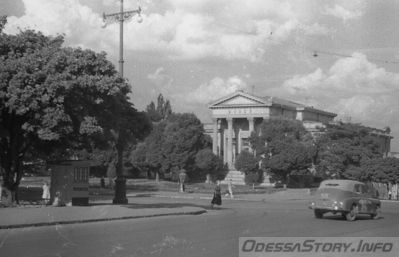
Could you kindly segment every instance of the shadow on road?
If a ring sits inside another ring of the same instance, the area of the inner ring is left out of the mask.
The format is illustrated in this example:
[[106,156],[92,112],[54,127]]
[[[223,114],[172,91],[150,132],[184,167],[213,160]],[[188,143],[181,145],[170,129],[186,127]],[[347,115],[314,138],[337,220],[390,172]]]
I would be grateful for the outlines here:
[[[193,204],[187,203],[147,203],[149,204],[141,203],[130,203],[132,204],[124,205],[124,207],[129,208],[135,209],[150,208],[172,208],[191,207],[197,207],[205,209],[210,210],[212,209],[210,205]],[[213,208],[216,209],[225,209],[222,207],[216,207],[218,208]]]
[[[135,209],[141,209],[162,208],[174,208],[191,207],[195,207],[202,208],[208,210],[219,210],[228,209],[220,206],[212,208],[210,204],[209,205],[203,204],[179,203],[129,203],[125,205],[118,205],[126,208]],[[107,205],[112,206],[112,204],[108,203],[90,203],[89,206],[105,206]]]
[[[326,215],[322,218],[326,220],[330,220],[343,221],[348,222],[343,216],[339,215]],[[379,217],[375,219],[370,218],[370,216],[368,215],[360,215],[356,217],[356,221],[367,220],[377,220],[384,219],[384,217]]]

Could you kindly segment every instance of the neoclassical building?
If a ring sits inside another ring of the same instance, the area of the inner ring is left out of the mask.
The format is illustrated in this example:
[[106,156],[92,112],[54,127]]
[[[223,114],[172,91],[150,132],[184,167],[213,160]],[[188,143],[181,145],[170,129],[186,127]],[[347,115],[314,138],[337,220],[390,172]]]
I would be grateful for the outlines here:
[[219,99],[210,104],[209,107],[212,113],[212,124],[205,129],[211,136],[213,140],[213,152],[219,156],[223,156],[224,163],[227,163],[230,169],[234,169],[235,158],[242,150],[250,148],[248,139],[252,131],[256,130],[258,126],[262,123],[263,119],[280,118],[294,119],[302,121],[307,129],[312,132],[317,133],[319,127],[326,123],[333,121],[337,114],[317,109],[312,107],[275,97],[258,97],[243,91],[238,91]]
[[[293,119],[302,121],[306,129],[313,134],[320,133],[320,128],[324,127],[324,124],[333,122],[337,114],[325,111],[294,102],[274,97],[261,97],[253,95],[243,91],[237,91],[215,101],[209,105],[212,117],[212,123],[205,125],[206,133],[212,137],[213,143],[213,152],[219,156],[223,156],[224,163],[228,164],[230,170],[234,170],[235,157],[243,150],[250,148],[248,139],[252,131],[256,130],[264,119],[279,118]],[[380,150],[385,157],[390,155],[390,143],[393,137],[389,135],[389,131],[374,128],[364,127],[370,130],[371,134],[379,141],[381,149]]]

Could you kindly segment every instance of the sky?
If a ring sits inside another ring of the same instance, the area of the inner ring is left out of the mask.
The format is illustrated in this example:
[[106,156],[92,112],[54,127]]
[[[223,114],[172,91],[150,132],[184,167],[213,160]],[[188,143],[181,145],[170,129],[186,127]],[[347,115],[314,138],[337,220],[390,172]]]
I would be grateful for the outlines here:
[[[124,0],[125,10],[137,10],[139,5],[142,10],[142,23],[136,16],[124,23],[124,74],[132,86],[132,100],[137,109],[142,110],[161,93],[171,102],[173,112],[193,112],[204,122],[210,122],[209,103],[238,90],[244,90],[258,96],[276,96],[338,114],[337,120],[349,121],[381,129],[390,127],[393,138],[391,151],[399,152],[399,47],[399,1],[395,0],[192,0]],[[87,48],[98,52],[105,51],[109,59],[118,67],[119,51],[119,25],[111,22],[104,28],[102,14],[119,12],[120,0],[0,0],[0,15],[9,15],[5,33],[14,34],[28,28],[41,31],[47,35],[65,34],[66,46]]]

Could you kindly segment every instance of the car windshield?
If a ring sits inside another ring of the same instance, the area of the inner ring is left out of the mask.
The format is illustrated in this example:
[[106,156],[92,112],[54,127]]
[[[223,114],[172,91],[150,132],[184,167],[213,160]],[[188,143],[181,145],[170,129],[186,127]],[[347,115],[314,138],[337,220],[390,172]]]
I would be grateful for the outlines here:
[[335,188],[333,189],[347,190],[352,191],[353,189],[353,183],[351,183],[348,181],[325,181],[321,183],[319,189],[329,189]]
[[331,187],[335,187],[340,185],[337,183],[328,183],[326,184],[324,185],[326,186]]

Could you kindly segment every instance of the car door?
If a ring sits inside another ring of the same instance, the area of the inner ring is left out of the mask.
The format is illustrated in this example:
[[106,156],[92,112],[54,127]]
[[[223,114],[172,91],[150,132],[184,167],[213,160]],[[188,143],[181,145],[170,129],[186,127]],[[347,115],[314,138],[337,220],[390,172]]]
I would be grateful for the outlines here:
[[373,204],[372,193],[370,190],[370,188],[363,184],[361,184],[360,186],[359,184],[360,190],[359,211],[359,212],[364,213],[374,213],[374,211],[375,205]]
[[375,213],[380,202],[378,198],[378,191],[374,189],[372,185],[366,185],[367,194],[369,206],[368,211],[370,213]]

